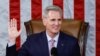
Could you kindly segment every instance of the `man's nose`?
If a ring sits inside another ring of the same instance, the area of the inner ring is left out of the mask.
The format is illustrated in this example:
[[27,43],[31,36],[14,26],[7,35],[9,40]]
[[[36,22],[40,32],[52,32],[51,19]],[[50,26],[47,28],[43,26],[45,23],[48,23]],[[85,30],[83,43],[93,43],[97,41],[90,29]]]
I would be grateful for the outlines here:
[[55,25],[59,25],[59,21],[57,21],[56,20]]

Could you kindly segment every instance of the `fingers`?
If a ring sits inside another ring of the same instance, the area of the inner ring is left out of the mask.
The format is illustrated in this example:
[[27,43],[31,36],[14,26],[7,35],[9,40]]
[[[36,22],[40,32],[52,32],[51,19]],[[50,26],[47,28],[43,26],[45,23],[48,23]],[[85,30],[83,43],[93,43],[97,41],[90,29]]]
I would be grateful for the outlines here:
[[15,31],[17,31],[17,20],[15,18],[11,19],[8,23],[8,32]]
[[12,26],[17,28],[17,21],[14,17],[13,19],[13,23]]
[[17,21],[14,17],[13,19],[11,19],[10,23],[10,27],[14,27],[17,28]]
[[17,20],[15,18],[11,19],[8,23],[8,30],[11,29],[17,29]]
[[12,26],[16,29],[17,29],[17,21],[14,17]]

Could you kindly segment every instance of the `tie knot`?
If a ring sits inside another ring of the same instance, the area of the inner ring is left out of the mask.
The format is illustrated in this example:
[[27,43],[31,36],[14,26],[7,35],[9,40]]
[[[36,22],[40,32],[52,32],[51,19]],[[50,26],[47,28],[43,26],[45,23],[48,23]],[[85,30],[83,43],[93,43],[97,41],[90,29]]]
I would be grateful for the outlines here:
[[55,40],[53,39],[50,40],[51,46],[52,47],[54,47]]
[[56,41],[53,39],[51,39],[50,42],[53,43]]

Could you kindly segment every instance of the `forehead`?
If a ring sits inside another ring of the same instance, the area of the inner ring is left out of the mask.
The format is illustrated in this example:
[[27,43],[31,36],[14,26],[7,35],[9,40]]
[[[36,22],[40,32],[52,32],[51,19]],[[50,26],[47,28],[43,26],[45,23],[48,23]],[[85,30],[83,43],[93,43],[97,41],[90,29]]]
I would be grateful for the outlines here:
[[61,18],[61,15],[59,11],[54,11],[52,10],[48,12],[48,16],[52,18]]

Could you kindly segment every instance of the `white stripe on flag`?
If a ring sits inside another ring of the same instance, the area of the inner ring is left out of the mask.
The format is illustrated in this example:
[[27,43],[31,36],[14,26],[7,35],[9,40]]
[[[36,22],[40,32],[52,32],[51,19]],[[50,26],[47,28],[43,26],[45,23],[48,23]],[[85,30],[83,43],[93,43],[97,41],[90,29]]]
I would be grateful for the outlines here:
[[63,14],[64,18],[68,18],[70,19],[71,17],[71,19],[74,18],[74,0],[63,0],[64,4],[63,3],[64,8],[63,6],[64,10],[63,8],[64,16]]
[[8,27],[6,26],[8,26],[9,12],[9,0],[0,0],[0,33],[1,31],[0,36],[0,56],[7,56],[5,54],[6,52],[5,51],[7,42],[8,34]]
[[95,49],[96,51],[95,47],[96,49],[95,44],[96,46],[95,40],[96,42],[96,19],[95,14],[96,16],[95,12],[96,14],[95,10],[96,10],[95,4],[96,0],[85,0],[85,21],[88,22],[89,22],[90,28],[89,27],[89,32],[87,42],[86,55],[87,56],[95,56],[96,54]]
[[20,0],[21,10],[21,20],[20,18],[21,22],[20,20],[21,24],[21,31],[22,29],[21,38],[21,45],[24,43],[27,37],[26,34],[26,30],[24,24],[24,22],[31,20],[31,0]]
[[[44,10],[47,6],[52,5],[53,5],[53,0],[42,0],[42,11],[43,13],[44,11]],[[42,13],[42,17],[44,14]]]

